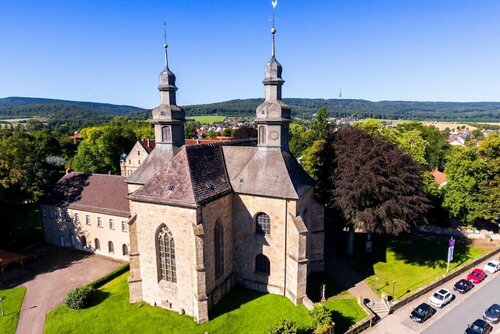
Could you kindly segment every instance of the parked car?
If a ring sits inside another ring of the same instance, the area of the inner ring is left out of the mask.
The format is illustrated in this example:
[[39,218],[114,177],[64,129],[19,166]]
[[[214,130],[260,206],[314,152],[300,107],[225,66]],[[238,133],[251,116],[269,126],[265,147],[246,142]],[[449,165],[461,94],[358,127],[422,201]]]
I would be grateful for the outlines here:
[[472,283],[477,284],[483,281],[487,276],[485,272],[483,270],[476,268],[467,276],[467,280],[471,281]]
[[493,327],[483,320],[479,319],[478,319],[468,326],[469,327],[465,330],[465,334],[488,334],[492,332]]
[[429,302],[437,307],[441,308],[443,307],[451,301],[453,297],[453,295],[449,290],[445,289],[441,289],[436,292],[429,298]]
[[488,322],[495,324],[499,323],[500,321],[500,305],[498,304],[493,304],[487,309],[485,311],[483,315],[483,319]]
[[484,271],[486,272],[493,273],[491,274],[495,273],[500,270],[500,261],[492,260],[494,261],[489,261],[484,267]]
[[436,309],[425,303],[422,303],[411,312],[410,317],[413,321],[419,322],[423,322],[430,318],[431,317],[436,313]]
[[466,293],[474,287],[474,285],[471,281],[464,279],[462,279],[455,283],[455,284],[453,288],[456,291],[462,294]]

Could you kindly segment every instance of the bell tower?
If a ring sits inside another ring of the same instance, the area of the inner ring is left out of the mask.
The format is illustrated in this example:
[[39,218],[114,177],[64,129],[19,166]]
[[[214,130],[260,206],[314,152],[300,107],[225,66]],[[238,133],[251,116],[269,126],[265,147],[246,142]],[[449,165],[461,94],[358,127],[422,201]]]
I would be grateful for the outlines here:
[[276,149],[288,151],[289,133],[289,124],[291,121],[291,108],[282,101],[282,86],[285,82],[282,78],[282,66],[277,60],[275,56],[276,52],[275,39],[276,29],[274,25],[274,13],[273,16],[273,26],[271,30],[272,38],[272,54],[271,58],[265,67],[265,78],[263,82],[265,89],[265,99],[263,103],[256,108],[256,121],[258,132],[258,147],[264,149]]
[[166,39],[166,31],[165,34],[164,50],[165,54],[165,66],[159,77],[159,84],[158,89],[160,93],[160,105],[152,110],[152,114],[155,133],[155,144],[163,149],[170,149],[178,148],[184,145],[184,133],[185,113],[183,109],[176,105],[176,94],[177,88],[175,84],[176,78],[173,72],[170,71],[168,63],[168,45]]

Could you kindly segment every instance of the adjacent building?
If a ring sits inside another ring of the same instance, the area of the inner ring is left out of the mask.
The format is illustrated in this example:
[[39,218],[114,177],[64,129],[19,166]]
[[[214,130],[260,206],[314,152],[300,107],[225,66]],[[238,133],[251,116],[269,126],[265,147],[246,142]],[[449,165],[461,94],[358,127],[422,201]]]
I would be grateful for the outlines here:
[[102,255],[122,260],[128,260],[130,248],[128,225],[130,215],[129,204],[127,197],[127,187],[122,176],[76,173],[69,173],[61,178],[50,192],[42,198],[40,209],[42,226],[46,242],[64,247],[69,247]]

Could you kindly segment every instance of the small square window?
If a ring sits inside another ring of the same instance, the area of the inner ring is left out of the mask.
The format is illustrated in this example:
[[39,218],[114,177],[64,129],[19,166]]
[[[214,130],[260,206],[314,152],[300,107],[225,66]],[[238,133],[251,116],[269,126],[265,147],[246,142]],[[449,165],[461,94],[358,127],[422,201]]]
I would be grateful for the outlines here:
[[86,215],[86,225],[91,225],[91,222],[90,215]]
[[141,163],[141,161],[139,159],[138,162],[139,166]]
[[128,225],[126,221],[122,221],[121,224],[122,228],[122,232],[127,232],[128,230]]
[[97,217],[97,226],[102,228],[103,227],[102,224],[102,218],[101,217]]
[[80,222],[79,218],[79,214],[77,213],[75,213],[74,216],[74,221],[75,223],[79,223]]
[[113,219],[109,219],[109,228],[113,230],[115,229],[115,224]]

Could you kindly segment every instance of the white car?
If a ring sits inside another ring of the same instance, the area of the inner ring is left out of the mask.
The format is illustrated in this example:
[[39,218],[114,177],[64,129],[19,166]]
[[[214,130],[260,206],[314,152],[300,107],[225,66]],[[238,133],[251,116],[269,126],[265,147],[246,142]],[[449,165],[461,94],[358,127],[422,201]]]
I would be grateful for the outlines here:
[[487,272],[492,273],[492,274],[500,270],[500,261],[492,260],[494,261],[489,261],[484,267],[484,271]]
[[437,291],[429,298],[429,303],[430,303],[437,307],[441,308],[443,307],[451,301],[453,297],[453,295],[449,290],[445,289],[441,289]]

